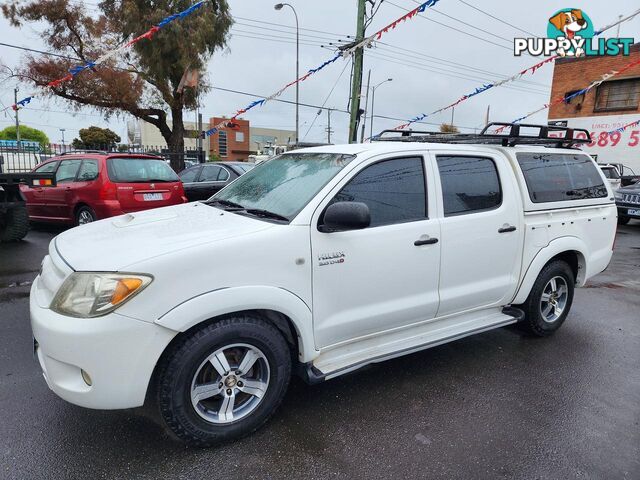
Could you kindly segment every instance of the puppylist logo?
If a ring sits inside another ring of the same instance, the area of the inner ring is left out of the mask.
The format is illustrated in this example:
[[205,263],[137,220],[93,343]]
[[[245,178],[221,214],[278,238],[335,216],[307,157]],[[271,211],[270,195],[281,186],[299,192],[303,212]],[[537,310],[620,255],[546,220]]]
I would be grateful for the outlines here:
[[557,55],[562,57],[571,56],[621,55],[629,55],[629,48],[634,42],[634,38],[611,38],[595,37],[600,33],[595,31],[593,22],[583,10],[574,8],[568,8],[557,11],[549,19],[547,25],[547,38],[514,38],[514,56],[521,56],[525,51],[533,56],[550,56]]

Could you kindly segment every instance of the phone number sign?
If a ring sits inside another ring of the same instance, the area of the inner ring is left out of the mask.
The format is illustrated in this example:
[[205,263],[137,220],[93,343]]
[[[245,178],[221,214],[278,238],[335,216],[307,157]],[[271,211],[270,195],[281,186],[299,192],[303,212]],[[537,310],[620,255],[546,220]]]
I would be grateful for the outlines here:
[[[598,154],[598,163],[621,163],[637,171],[640,169],[640,128],[630,128],[622,132],[608,133],[618,128],[636,120],[640,115],[637,113],[629,115],[587,117],[549,120],[549,124],[565,125],[572,128],[581,128],[590,132],[591,142],[582,146],[581,149],[590,154]],[[576,132],[576,138],[586,138],[585,134],[581,132]]]

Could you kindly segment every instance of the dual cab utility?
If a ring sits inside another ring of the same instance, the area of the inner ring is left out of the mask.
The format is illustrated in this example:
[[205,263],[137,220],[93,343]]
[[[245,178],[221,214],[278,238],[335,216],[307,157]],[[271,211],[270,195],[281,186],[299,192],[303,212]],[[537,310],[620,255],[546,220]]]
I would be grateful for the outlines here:
[[[49,387],[60,397],[75,404],[96,409],[121,409],[155,404],[162,422],[178,437],[192,445],[209,445],[254,431],[270,417],[283,398],[293,372],[312,383],[336,377],[357,368],[520,321],[535,335],[549,336],[567,319],[576,287],[605,269],[612,255],[617,213],[611,188],[591,157],[574,148],[573,131],[564,128],[565,139],[549,139],[546,126],[534,137],[521,136],[516,125],[510,125],[506,135],[403,136],[369,144],[329,146],[287,152],[246,173],[209,200],[106,219],[64,232],[54,239],[31,290],[30,306],[35,350]],[[242,251],[241,259],[227,253],[232,250]]]

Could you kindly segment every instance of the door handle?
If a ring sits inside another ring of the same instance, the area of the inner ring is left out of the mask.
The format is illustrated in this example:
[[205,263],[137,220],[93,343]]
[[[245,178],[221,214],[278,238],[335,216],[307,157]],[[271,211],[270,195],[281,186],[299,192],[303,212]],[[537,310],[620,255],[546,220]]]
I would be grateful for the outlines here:
[[429,238],[427,239],[420,239],[415,241],[413,245],[418,246],[434,244],[438,243],[438,239],[436,238]]
[[498,233],[507,233],[516,231],[517,228],[514,226],[507,226],[500,228],[498,231]]

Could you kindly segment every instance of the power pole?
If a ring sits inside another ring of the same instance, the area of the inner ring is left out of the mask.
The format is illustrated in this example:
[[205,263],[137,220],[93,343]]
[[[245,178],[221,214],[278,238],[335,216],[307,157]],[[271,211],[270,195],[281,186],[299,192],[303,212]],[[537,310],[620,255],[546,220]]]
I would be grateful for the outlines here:
[[15,112],[16,135],[16,139],[18,143],[18,147],[21,140],[20,133],[19,116],[18,111],[19,111],[17,94],[18,94],[18,89],[16,86],[14,89],[14,104],[16,105]]
[[204,142],[203,135],[202,115],[198,110],[197,121],[197,130],[198,134],[197,138],[198,160],[199,163],[204,163],[203,142]]
[[371,73],[371,69],[369,69],[368,74],[365,101],[364,111],[362,115],[362,123],[360,143],[364,143],[365,130],[366,126],[366,121],[368,106],[369,93]]
[[331,144],[331,135],[332,131],[331,126],[331,114],[332,110],[331,109],[327,109],[328,118],[327,135],[327,143],[330,144]]
[[[360,107],[360,96],[362,84],[363,56],[364,52],[363,48],[357,48],[354,54],[354,69],[351,92],[351,106],[349,130],[349,143],[355,143],[357,140],[357,131],[358,115]],[[365,22],[366,8],[365,10],[366,0],[358,0],[357,25],[357,29],[355,43],[358,43],[364,39],[365,29]]]

